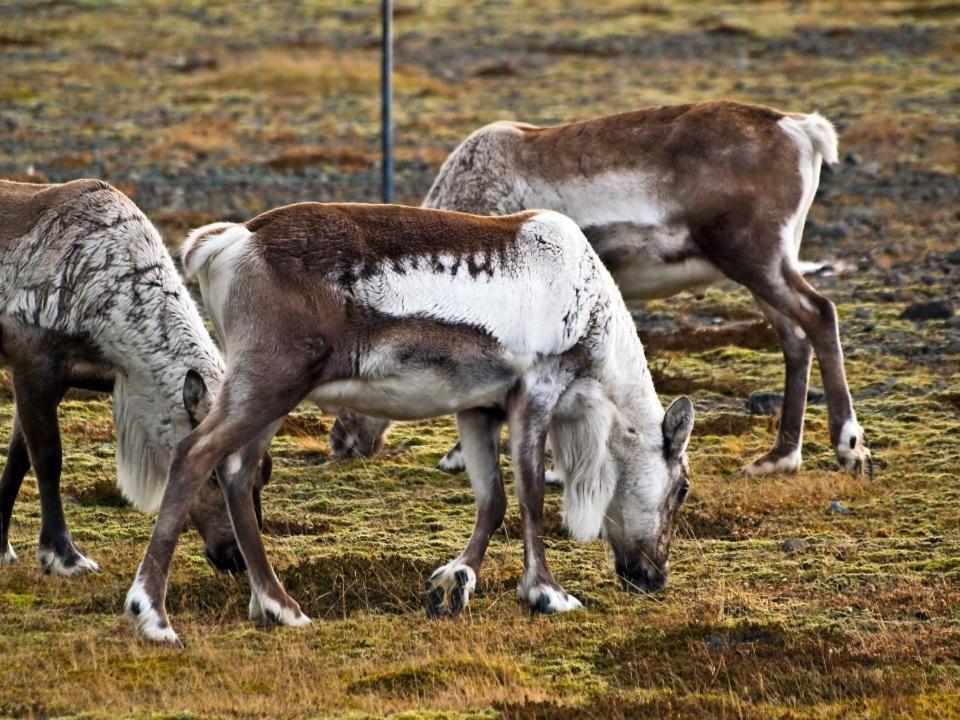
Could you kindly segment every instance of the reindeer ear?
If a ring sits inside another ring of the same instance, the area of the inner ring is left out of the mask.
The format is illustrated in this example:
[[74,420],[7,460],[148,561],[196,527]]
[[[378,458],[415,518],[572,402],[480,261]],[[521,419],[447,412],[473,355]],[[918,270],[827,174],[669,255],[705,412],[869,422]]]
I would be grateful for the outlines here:
[[209,411],[209,398],[205,383],[201,375],[191,368],[185,376],[183,391],[183,402],[191,422],[191,426],[195,428]]
[[694,407],[692,402],[688,397],[682,396],[674,401],[666,410],[662,426],[664,437],[664,453],[669,458],[678,458],[685,450],[691,434],[694,422]]

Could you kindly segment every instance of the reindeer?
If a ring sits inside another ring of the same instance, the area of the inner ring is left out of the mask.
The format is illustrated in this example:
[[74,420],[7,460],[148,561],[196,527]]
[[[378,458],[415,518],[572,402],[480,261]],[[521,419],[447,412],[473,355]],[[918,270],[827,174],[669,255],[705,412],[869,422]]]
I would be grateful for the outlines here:
[[167,575],[185,510],[195,487],[217,467],[251,583],[250,617],[256,621],[295,626],[310,622],[275,576],[264,551],[251,500],[256,464],[282,418],[303,399],[399,420],[455,414],[477,506],[476,526],[463,552],[431,575],[427,610],[434,615],[455,615],[469,602],[488,542],[503,520],[507,503],[499,467],[499,432],[506,421],[512,439],[516,484],[524,525],[525,562],[518,592],[520,600],[539,612],[565,612],[581,607],[578,600],[564,591],[548,569],[543,542],[544,444],[550,434],[557,466],[566,477],[564,522],[575,537],[587,540],[603,531],[612,546],[617,574],[630,588],[657,589],[667,581],[671,523],[688,490],[686,448],[693,422],[693,403],[682,397],[663,412],[634,325],[613,280],[572,220],[554,212],[527,212],[496,218],[395,206],[303,203],[269,211],[244,224],[220,223],[194,230],[185,243],[182,257],[186,276],[198,279],[204,303],[224,344],[227,368],[223,385],[209,413],[176,449],[154,533],[127,597],[126,609],[141,634],[156,641],[178,642],[164,609]]
[[[838,142],[833,125],[819,114],[787,113],[728,101],[645,109],[568,125],[543,128],[516,122],[497,122],[473,132],[445,161],[422,206],[497,216],[530,208],[548,208],[566,214],[580,226],[629,302],[668,297],[687,289],[698,291],[725,277],[746,286],[778,333],[786,364],[785,395],[779,431],[772,449],[743,468],[747,475],[796,472],[800,468],[804,416],[812,353],[817,353],[827,400],[830,438],[840,465],[851,473],[872,476],[872,462],[846,381],[835,307],[803,278],[797,263],[803,228],[817,189],[822,161],[836,163]],[[368,454],[379,449],[388,421],[343,411],[330,434],[333,451],[342,456]],[[443,470],[463,469],[461,450],[456,446],[439,464]]]
[[[127,499],[141,511],[156,511],[162,495],[171,451],[211,403],[205,388],[218,389],[222,376],[222,360],[153,225],[124,194],[100,180],[79,180],[59,185],[39,185],[0,181],[0,360],[11,372],[15,401],[14,420],[7,460],[0,482],[0,562],[18,561],[8,535],[14,502],[31,464],[37,477],[41,507],[38,560],[45,571],[71,578],[100,568],[77,548],[67,528],[59,490],[62,457],[57,408],[68,387],[113,392],[119,486]],[[243,563],[215,477],[198,492],[189,515],[205,541],[207,559],[218,569],[241,572]],[[266,460],[261,485],[270,469]]]

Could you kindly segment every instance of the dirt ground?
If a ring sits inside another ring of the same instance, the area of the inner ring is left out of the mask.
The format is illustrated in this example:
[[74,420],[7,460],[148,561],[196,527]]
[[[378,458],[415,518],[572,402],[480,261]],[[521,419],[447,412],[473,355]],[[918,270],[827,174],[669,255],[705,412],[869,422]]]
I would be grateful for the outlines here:
[[[633,596],[619,590],[604,544],[579,545],[562,537],[559,492],[548,494],[548,553],[558,578],[587,608],[564,617],[532,617],[514,601],[522,558],[516,502],[492,544],[470,610],[458,621],[428,621],[423,610],[424,579],[461,549],[473,523],[473,497],[467,479],[433,469],[455,434],[450,420],[396,425],[383,457],[362,461],[331,461],[324,417],[304,406],[274,443],[275,477],[265,492],[266,542],[281,579],[316,622],[303,630],[262,630],[246,621],[247,580],[214,575],[205,565],[195,533],[186,535],[174,564],[168,607],[188,647],[180,652],[137,642],[119,609],[153,523],[124,504],[116,489],[109,399],[73,398],[62,407],[68,518],[79,546],[102,564],[102,574],[71,581],[42,575],[32,559],[40,520],[36,491],[27,481],[15,512],[12,539],[22,563],[0,569],[0,716],[275,717],[537,718],[729,717],[733,718],[960,717],[960,318],[900,319],[905,308],[928,299],[960,303],[960,4],[948,0],[644,2],[412,2],[397,4],[396,134],[399,201],[419,203],[445,155],[475,127],[504,117],[549,124],[651,105],[728,98],[826,114],[840,130],[842,161],[824,175],[804,239],[803,258],[832,264],[812,281],[836,300],[854,403],[875,457],[872,483],[836,471],[822,403],[809,406],[803,471],[787,477],[743,478],[738,469],[772,443],[776,419],[747,411],[750,393],[781,390],[782,358],[746,292],[729,284],[635,309],[662,399],[690,393],[700,414],[690,450],[694,484],[672,550],[672,583],[661,596]],[[187,228],[218,219],[240,219],[293,200],[377,200],[378,3],[65,0],[0,1],[0,176],[54,180],[101,176],[131,194],[176,248]],[[9,438],[12,408],[9,390],[0,388],[0,442]],[[836,499],[850,514],[826,512]]]

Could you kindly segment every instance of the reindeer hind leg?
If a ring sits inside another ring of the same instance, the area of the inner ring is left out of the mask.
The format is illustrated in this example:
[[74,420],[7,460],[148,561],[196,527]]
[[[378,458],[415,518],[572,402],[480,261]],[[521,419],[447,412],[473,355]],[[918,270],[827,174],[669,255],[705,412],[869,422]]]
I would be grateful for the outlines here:
[[11,564],[16,563],[18,559],[9,539],[9,533],[13,507],[24,478],[30,467],[29,455],[25,440],[15,408],[10,443],[7,455],[7,459],[0,482],[0,564]]
[[507,503],[499,465],[499,437],[504,418],[494,411],[476,409],[458,413],[457,420],[463,452],[476,500],[476,523],[468,544],[459,556],[436,570],[428,580],[427,614],[431,617],[453,616],[459,613],[467,604],[476,584],[476,579],[491,536],[502,525]]
[[756,475],[797,471],[801,463],[802,440],[807,391],[812,357],[812,346],[801,326],[757,296],[757,302],[777,332],[785,360],[785,383],[784,400],[778,434],[773,446],[769,451],[742,469],[745,474]]

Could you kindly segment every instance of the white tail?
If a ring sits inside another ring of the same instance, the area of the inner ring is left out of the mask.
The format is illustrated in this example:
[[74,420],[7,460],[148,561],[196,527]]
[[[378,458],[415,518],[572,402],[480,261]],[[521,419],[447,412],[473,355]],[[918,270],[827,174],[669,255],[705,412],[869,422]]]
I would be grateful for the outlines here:
[[224,222],[218,222],[195,229],[189,233],[181,248],[181,257],[185,275],[188,279],[192,279],[204,268],[223,250],[237,241],[244,239],[251,234],[244,224]]
[[831,164],[838,162],[838,136],[832,123],[819,113],[814,112],[808,115],[800,122],[801,126],[813,145],[816,151],[820,153],[826,163]]

